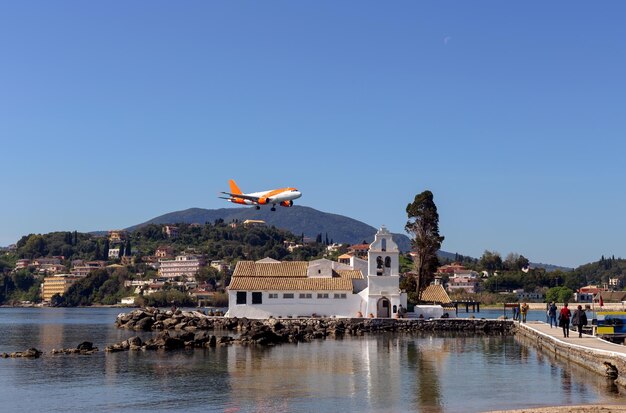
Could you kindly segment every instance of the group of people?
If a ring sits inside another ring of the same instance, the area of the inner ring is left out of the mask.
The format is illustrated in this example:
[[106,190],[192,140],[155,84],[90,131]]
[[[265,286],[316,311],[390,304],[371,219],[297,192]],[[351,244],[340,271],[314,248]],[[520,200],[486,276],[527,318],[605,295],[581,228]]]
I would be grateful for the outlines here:
[[553,326],[557,328],[557,311],[558,313],[558,327],[563,328],[563,334],[565,338],[569,337],[569,329],[570,323],[577,327],[580,339],[582,336],[582,327],[587,324],[587,316],[581,305],[578,306],[573,315],[568,307],[568,303],[564,303],[564,305],[559,312],[555,303],[551,302],[548,306],[547,314],[551,329]]
[[526,318],[528,313],[529,307],[527,303],[524,303],[520,306],[519,304],[514,307],[513,308],[513,320],[526,323]]

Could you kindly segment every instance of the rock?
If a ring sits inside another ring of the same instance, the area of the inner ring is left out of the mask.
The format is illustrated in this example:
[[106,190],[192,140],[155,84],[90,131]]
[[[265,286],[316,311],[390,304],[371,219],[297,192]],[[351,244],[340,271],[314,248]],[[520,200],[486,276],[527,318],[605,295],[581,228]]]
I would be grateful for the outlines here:
[[126,340],[129,346],[139,346],[139,347],[143,345],[142,339],[141,338],[137,336],[134,336]]
[[85,341],[81,343],[77,346],[78,351],[79,350],[89,351],[93,350],[93,343],[88,341]]
[[9,357],[18,358],[39,358],[43,353],[39,350],[35,348],[30,348],[26,350],[21,352],[14,352],[9,354]]
[[145,318],[141,318],[134,326],[133,329],[139,331],[150,331],[155,321],[153,318],[149,317],[143,317]]

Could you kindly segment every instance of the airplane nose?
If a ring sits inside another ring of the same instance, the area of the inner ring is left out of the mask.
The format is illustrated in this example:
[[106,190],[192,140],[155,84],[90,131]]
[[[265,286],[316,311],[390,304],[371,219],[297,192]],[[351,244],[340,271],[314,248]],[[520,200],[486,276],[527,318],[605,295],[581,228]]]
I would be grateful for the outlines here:
[[300,191],[296,191],[296,196],[297,194],[296,198],[300,198],[301,196],[301,192]]

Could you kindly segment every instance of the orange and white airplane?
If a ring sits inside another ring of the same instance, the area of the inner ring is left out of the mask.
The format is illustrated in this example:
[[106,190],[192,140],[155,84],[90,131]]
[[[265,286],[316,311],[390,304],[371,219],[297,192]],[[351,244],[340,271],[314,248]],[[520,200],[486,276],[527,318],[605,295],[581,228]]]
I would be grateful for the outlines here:
[[293,200],[301,197],[302,194],[295,188],[283,188],[258,192],[243,194],[233,179],[232,178],[229,182],[231,192],[220,192],[230,197],[218,197],[233,203],[245,205],[253,205],[259,210],[261,205],[265,205],[272,204],[271,211],[276,211],[275,205],[279,205],[285,207],[289,207],[293,206]]

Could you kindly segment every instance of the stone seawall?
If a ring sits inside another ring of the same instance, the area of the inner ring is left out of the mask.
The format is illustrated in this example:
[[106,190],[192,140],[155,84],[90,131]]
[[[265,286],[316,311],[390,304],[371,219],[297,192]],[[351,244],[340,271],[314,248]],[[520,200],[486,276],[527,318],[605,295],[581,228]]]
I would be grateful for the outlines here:
[[558,359],[566,360],[584,367],[596,373],[611,379],[617,384],[626,388],[626,358],[620,353],[591,348],[562,341],[522,325],[515,325],[515,334],[525,343],[533,346],[545,353],[553,355]]
[[284,343],[309,342],[313,340],[338,337],[346,335],[359,336],[367,333],[436,331],[441,332],[460,332],[496,335],[512,335],[515,328],[513,321],[503,320],[463,319],[438,319],[434,320],[357,318],[348,319],[334,318],[273,319],[257,320],[208,316],[200,312],[173,311],[164,311],[157,309],[146,308],[119,315],[114,323],[120,328],[138,331],[151,331],[164,332],[171,338],[183,336],[189,347],[204,346],[207,340],[216,341],[205,333],[211,331],[233,332],[236,336],[225,341],[229,343],[270,345]]

